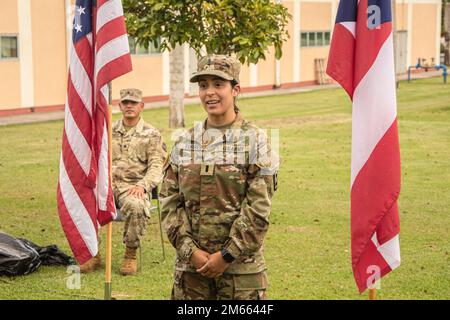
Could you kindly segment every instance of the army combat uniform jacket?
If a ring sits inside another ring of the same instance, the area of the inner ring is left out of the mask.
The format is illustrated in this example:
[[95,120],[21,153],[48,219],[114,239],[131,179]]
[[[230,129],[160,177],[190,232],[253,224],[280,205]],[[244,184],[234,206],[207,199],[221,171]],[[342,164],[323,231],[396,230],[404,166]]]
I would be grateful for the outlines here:
[[121,119],[115,122],[112,129],[112,140],[113,156],[112,160],[113,172],[113,189],[115,194],[122,194],[130,188],[134,186],[142,186],[148,194],[151,194],[151,190],[159,184],[162,178],[162,169],[164,161],[166,157],[166,148],[159,131],[152,126],[148,124],[141,118],[136,126],[126,132]]
[[226,132],[215,130],[215,134],[206,134],[212,130],[205,130],[206,121],[197,123],[194,128],[181,135],[175,143],[170,156],[164,167],[164,178],[160,194],[163,222],[170,241],[177,251],[175,269],[179,271],[196,272],[190,262],[190,257],[193,251],[199,249],[213,253],[225,248],[236,258],[224,272],[230,274],[247,274],[265,271],[265,263],[263,255],[263,241],[269,225],[269,216],[271,208],[271,200],[276,184],[276,173],[279,161],[272,159],[267,137],[237,113],[236,119]]

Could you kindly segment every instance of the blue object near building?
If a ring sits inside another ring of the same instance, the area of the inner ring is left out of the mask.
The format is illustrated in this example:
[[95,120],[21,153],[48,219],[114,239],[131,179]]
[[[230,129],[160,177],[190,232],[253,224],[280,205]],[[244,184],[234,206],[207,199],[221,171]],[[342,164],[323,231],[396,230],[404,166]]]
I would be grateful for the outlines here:
[[424,70],[428,71],[428,69],[432,68],[438,71],[438,70],[442,69],[443,71],[443,79],[445,84],[447,81],[447,74],[448,76],[447,70],[447,66],[442,64],[440,64],[432,66],[422,66],[421,64],[421,60],[419,57],[418,62],[415,66],[409,66],[408,71],[408,82],[412,81],[411,80],[411,69],[426,69]]

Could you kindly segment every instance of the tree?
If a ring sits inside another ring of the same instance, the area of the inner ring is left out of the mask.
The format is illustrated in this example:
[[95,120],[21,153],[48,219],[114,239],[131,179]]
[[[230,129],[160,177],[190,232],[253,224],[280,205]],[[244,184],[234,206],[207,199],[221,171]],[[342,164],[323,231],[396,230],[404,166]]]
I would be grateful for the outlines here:
[[449,65],[450,63],[450,1],[448,0],[442,0],[442,24],[441,26],[442,34],[441,34],[444,38],[444,44],[442,44],[442,48],[441,49],[444,53],[444,64]]
[[[136,40],[139,45],[146,46],[150,43],[159,44],[162,50],[172,51],[171,57],[180,59],[181,49],[176,49],[187,43],[198,55],[217,53],[234,54],[243,63],[257,63],[260,59],[264,59],[270,47],[275,47],[275,56],[278,60],[282,55],[282,44],[289,36],[287,29],[287,24],[291,16],[283,5],[269,0],[194,0],[190,1],[170,0],[123,0],[128,32]],[[178,92],[176,96],[171,82],[170,101],[171,99],[170,120],[171,127],[177,127],[184,126],[184,113],[182,104],[184,93],[184,88],[181,94],[179,89],[183,84],[183,79],[177,71],[177,66],[171,67],[171,81],[177,82],[176,88]],[[172,107],[172,101],[178,101],[177,105]],[[175,63],[171,60],[171,65]]]

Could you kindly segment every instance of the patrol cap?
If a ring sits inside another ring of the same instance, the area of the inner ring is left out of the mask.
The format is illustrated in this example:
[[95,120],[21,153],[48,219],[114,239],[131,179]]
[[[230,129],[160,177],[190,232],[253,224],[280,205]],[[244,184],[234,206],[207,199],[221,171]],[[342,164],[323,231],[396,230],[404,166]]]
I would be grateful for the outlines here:
[[120,90],[120,102],[122,102],[126,100],[137,102],[142,102],[142,91],[138,89],[132,88],[128,88],[130,89],[124,89]]
[[199,81],[199,77],[203,75],[209,75],[216,76],[222,78],[226,80],[234,80],[239,83],[239,75],[241,66],[240,62],[236,58],[226,55],[221,55],[211,54],[207,55],[199,60],[197,70],[190,78],[190,82],[194,83]]

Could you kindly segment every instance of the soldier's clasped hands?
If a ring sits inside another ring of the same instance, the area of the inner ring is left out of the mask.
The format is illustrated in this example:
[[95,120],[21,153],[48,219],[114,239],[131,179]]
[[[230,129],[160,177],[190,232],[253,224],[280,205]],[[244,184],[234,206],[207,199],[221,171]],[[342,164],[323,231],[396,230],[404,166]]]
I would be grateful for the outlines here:
[[128,195],[130,195],[136,197],[136,198],[143,199],[145,194],[145,189],[142,187],[138,186],[135,186],[130,189],[129,188]]
[[206,262],[202,267],[197,269],[196,271],[200,273],[204,276],[210,278],[214,278],[220,276],[225,270],[229,265],[229,263],[228,263],[224,260],[220,251],[219,251],[209,255]]

